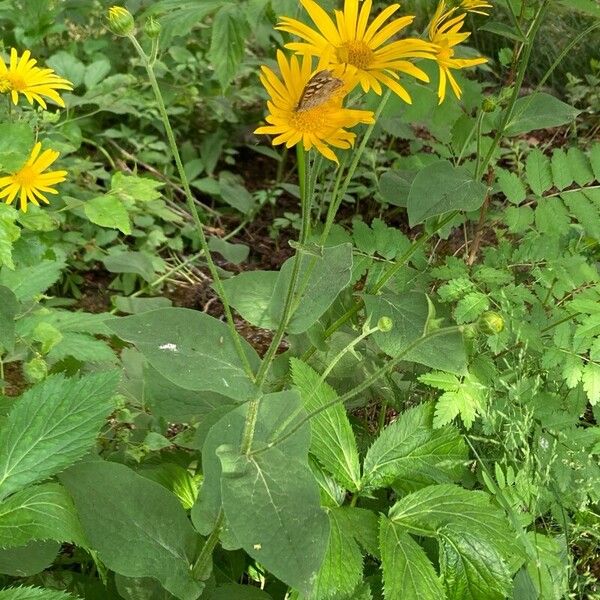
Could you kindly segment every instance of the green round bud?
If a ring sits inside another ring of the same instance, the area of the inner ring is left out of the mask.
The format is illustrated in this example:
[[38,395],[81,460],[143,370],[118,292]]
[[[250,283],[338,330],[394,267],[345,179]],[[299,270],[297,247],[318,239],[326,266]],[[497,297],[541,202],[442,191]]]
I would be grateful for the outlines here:
[[384,333],[390,332],[393,328],[394,324],[391,318],[386,316],[382,316],[378,321],[377,326],[380,331]]
[[108,11],[108,27],[115,35],[122,36],[129,36],[134,30],[134,20],[133,16],[126,8],[118,6],[111,6]]
[[161,27],[160,23],[151,15],[146,21],[144,27],[144,31],[147,36],[152,39],[156,38],[160,35]]
[[505,321],[501,314],[493,311],[487,311],[481,315],[477,323],[478,330],[485,334],[494,335],[499,334],[505,328]]
[[472,340],[477,337],[477,327],[472,324],[468,324],[466,325],[462,325],[461,327],[461,331],[463,335],[463,337],[467,340]]
[[496,100],[492,97],[486,97],[483,101],[481,107],[482,111],[486,113],[490,113],[494,111],[497,107],[497,105]]

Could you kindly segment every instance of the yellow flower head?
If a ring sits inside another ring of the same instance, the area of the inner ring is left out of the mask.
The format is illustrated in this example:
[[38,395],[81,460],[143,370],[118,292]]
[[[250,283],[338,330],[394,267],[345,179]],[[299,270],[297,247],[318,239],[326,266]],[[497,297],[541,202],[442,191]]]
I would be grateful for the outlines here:
[[134,17],[126,8],[119,6],[111,6],[108,11],[108,22],[110,30],[115,34],[121,36],[126,36],[133,32],[135,26]]
[[358,79],[365,93],[372,88],[379,95],[382,91],[381,83],[388,87],[407,103],[411,102],[410,95],[398,81],[400,71],[425,82],[429,81],[427,74],[409,61],[413,58],[433,58],[435,49],[429,42],[411,38],[389,42],[392,37],[413,22],[415,16],[405,16],[384,24],[399,8],[399,4],[390,5],[369,23],[372,0],[364,0],[360,9],[358,0],[345,0],[343,11],[335,10],[336,24],[330,17],[314,0],[300,0],[317,28],[316,30],[293,18],[283,17],[277,28],[297,36],[304,41],[287,44],[287,48],[301,55],[320,57],[319,68],[325,68],[329,65],[351,65],[357,69]]
[[20,209],[27,213],[27,203],[31,202],[39,206],[38,199],[49,205],[45,193],[58,194],[53,186],[64,181],[67,174],[65,170],[44,172],[59,156],[58,152],[48,149],[40,154],[42,145],[39,141],[34,147],[28,160],[18,171],[8,176],[0,177],[0,199],[4,199],[7,204],[11,204],[19,194]]
[[493,5],[488,2],[483,1],[479,0],[461,0],[460,7],[466,11],[488,16],[488,13],[480,9],[484,9],[493,8]]
[[485,63],[487,59],[480,57],[472,59],[464,59],[454,58],[454,47],[463,42],[470,36],[470,32],[460,32],[466,17],[466,13],[455,14],[457,7],[446,10],[445,0],[440,1],[428,29],[429,40],[438,47],[435,58],[439,68],[439,75],[438,96],[440,104],[445,100],[447,83],[448,81],[457,98],[461,99],[462,91],[450,69],[462,69]]
[[356,135],[344,129],[362,123],[374,123],[374,117],[371,111],[349,109],[342,106],[343,99],[353,85],[349,79],[349,74],[336,71],[320,71],[313,75],[310,57],[303,57],[301,63],[295,55],[288,60],[282,51],[277,51],[277,57],[281,78],[266,66],[262,66],[260,78],[270,97],[268,104],[269,113],[266,118],[268,125],[257,128],[255,133],[276,135],[272,145],[285,144],[289,148],[301,142],[306,150],[310,150],[313,146],[328,159],[337,162],[337,158],[330,146],[347,149],[351,147]]
[[17,49],[11,48],[9,67],[0,55],[0,93],[10,93],[14,104],[18,104],[19,94],[23,94],[31,105],[36,100],[45,110],[47,107],[44,97],[48,98],[63,108],[64,102],[56,90],[73,90],[73,85],[67,80],[60,77],[50,68],[42,68],[35,66],[37,61],[31,58],[31,51],[25,50],[19,60]]

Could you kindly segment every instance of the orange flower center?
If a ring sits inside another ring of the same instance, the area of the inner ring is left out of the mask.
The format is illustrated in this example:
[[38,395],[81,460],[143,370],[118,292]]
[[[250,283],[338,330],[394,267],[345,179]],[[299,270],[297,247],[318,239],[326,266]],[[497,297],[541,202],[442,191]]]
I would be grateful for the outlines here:
[[6,73],[0,81],[0,92],[5,92],[13,90],[18,91],[22,91],[27,88],[27,84],[23,77],[16,73]]
[[299,112],[292,112],[290,120],[290,126],[297,130],[308,133],[317,133],[321,136],[324,131],[330,128],[331,126],[329,115],[329,111],[323,110],[323,106],[320,106]]
[[35,181],[39,174],[30,166],[25,166],[12,176],[15,183],[22,187],[28,187],[32,185]]
[[361,40],[351,40],[336,48],[336,56],[339,62],[351,64],[359,69],[367,69],[370,65],[373,59],[373,52],[367,44]]
[[437,52],[437,60],[439,64],[445,65],[453,58],[454,54],[454,50],[449,45],[447,40],[442,40],[437,42],[440,46]]

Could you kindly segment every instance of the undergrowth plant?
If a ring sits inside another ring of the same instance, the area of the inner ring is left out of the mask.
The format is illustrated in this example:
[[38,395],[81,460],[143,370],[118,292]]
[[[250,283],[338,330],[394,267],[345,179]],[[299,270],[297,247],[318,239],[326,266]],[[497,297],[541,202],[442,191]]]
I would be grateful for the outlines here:
[[[137,600],[471,600],[599,598],[600,455],[600,142],[567,134],[560,148],[535,134],[554,127],[567,132],[581,112],[548,92],[544,86],[562,60],[600,27],[597,6],[583,0],[439,1],[422,32],[397,4],[347,0],[339,11],[315,2],[187,2],[163,2],[110,7],[104,17],[116,61],[131,63],[132,73],[109,74],[112,66],[91,44],[82,60],[63,50],[38,63],[27,49],[0,61],[0,171],[0,337],[0,583],[0,600],[91,598]],[[248,258],[249,248],[230,242],[265,207],[287,195],[299,201],[271,230],[290,224],[292,255],[276,270],[228,270]],[[240,151],[225,147],[242,102],[252,106],[266,98],[266,116],[254,109],[253,149],[277,164],[271,189],[251,193],[235,171]],[[557,6],[587,14],[590,24],[557,51],[548,70],[526,90],[528,70],[541,28]],[[178,306],[158,294],[166,283],[196,265],[219,302],[219,316]],[[110,308],[93,314],[72,306],[94,265],[103,265],[114,294]],[[14,19],[14,45],[59,35],[51,19],[28,29],[9,0],[0,9]],[[486,57],[465,46],[471,22],[504,41],[498,56]],[[186,116],[196,101],[207,114],[201,140],[186,141]],[[281,47],[262,59],[260,87],[224,94],[252,74],[273,40]],[[475,67],[493,69],[502,83],[490,92],[464,72]],[[175,42],[207,17],[212,25],[198,33],[210,50]],[[241,331],[268,331],[268,345],[259,353]],[[9,371],[22,376],[20,394],[8,394]],[[73,8],[74,41],[85,22]],[[124,117],[99,131],[108,111]],[[225,234],[223,216],[234,214],[238,223]],[[46,99],[65,109],[66,115],[48,110]],[[246,54],[244,42],[252,30],[254,46]]]

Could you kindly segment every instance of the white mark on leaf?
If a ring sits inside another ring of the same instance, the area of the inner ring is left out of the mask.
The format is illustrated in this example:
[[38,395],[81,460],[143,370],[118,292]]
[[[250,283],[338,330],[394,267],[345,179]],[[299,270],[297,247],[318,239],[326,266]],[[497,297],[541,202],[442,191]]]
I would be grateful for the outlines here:
[[159,349],[174,352],[178,352],[178,348],[176,344],[170,343],[166,343],[159,346]]

